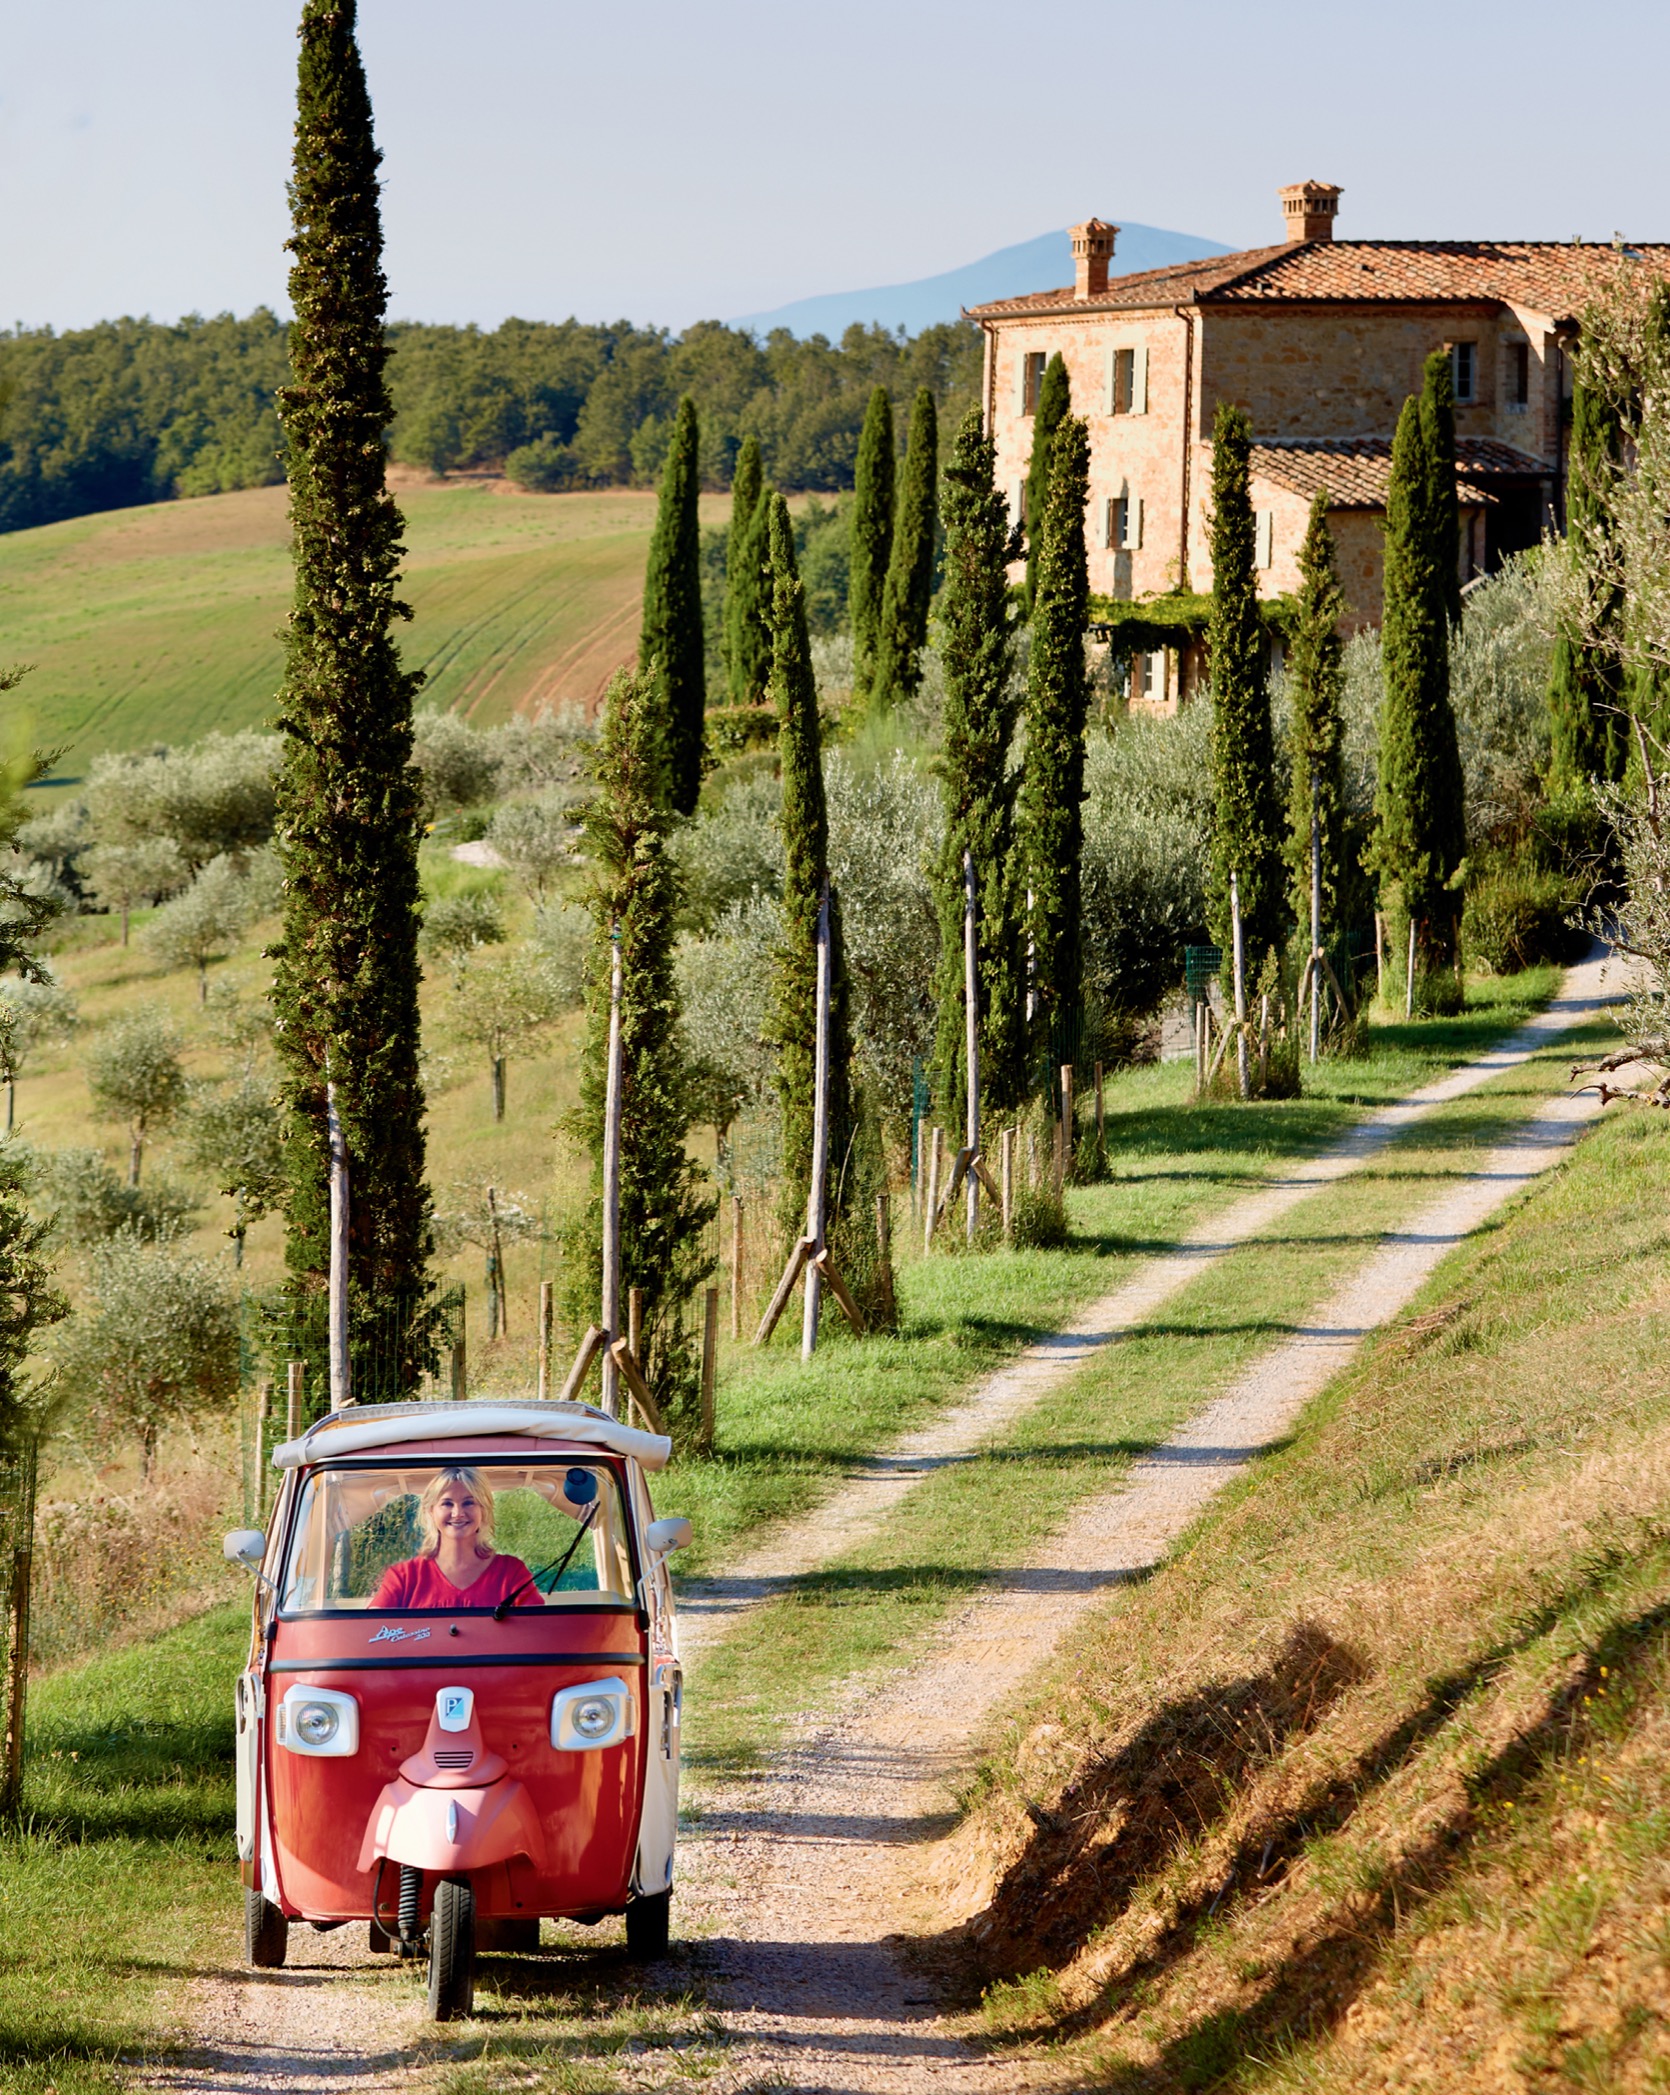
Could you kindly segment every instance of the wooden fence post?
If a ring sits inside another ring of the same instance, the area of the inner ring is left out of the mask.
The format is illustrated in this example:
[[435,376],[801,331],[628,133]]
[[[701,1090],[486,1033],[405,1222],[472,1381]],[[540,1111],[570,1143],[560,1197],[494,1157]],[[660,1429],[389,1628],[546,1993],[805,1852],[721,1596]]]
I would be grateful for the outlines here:
[[930,1130],[929,1143],[930,1151],[928,1172],[927,1197],[924,1206],[923,1252],[926,1257],[931,1250],[938,1204],[943,1148],[943,1131],[936,1125]]
[[[964,918],[965,1027],[965,1145],[971,1157],[978,1154],[980,1142],[980,1070],[978,980],[978,945],[975,876],[971,852],[965,849],[963,860],[965,897]],[[970,1249],[976,1242],[979,1218],[979,1180],[973,1171],[967,1173],[966,1204],[966,1233]]]
[[1105,1150],[1105,1109],[1104,1086],[1104,1064],[1098,1060],[1094,1065],[1095,1103],[1095,1118],[1098,1148]]
[[1058,1172],[1058,1197],[1060,1196],[1074,1169],[1076,1139],[1076,1109],[1073,1066],[1070,1062],[1060,1066],[1061,1143],[1061,1162]]
[[642,1363],[642,1325],[643,1297],[641,1287],[635,1286],[628,1289],[628,1309],[627,1342],[634,1359]]
[[1311,946],[1312,950],[1309,1058],[1313,1065],[1319,1060],[1320,1040],[1321,876],[1321,844],[1319,802],[1319,775],[1313,771],[1311,830]]
[[704,1450],[711,1449],[715,1434],[715,1400],[719,1289],[710,1285],[704,1292],[704,1312],[701,1383],[701,1443]]
[[743,1202],[740,1196],[732,1195],[732,1212],[730,1334],[733,1341],[740,1341],[742,1332],[741,1305],[743,1278]]
[[896,1306],[891,1261],[890,1194],[885,1190],[876,1194],[875,1207],[878,1253],[880,1257],[887,1323],[891,1326],[896,1320]]
[[814,1059],[813,1140],[806,1231],[813,1248],[805,1268],[801,1359],[810,1360],[815,1352],[821,1304],[822,1271],[817,1261],[825,1246],[828,1156],[828,1101],[831,979],[830,888],[826,873],[822,885],[816,931],[817,953]]
[[553,1323],[554,1293],[552,1281],[544,1280],[540,1282],[538,1324],[537,1394],[541,1402],[548,1397]]
[[1233,951],[1233,980],[1235,1004],[1237,1067],[1239,1095],[1243,1101],[1250,1097],[1250,1082],[1246,1032],[1246,1011],[1243,931],[1238,892],[1238,872],[1233,870],[1230,875]]
[[1405,1009],[1406,1018],[1412,1019],[1413,1011],[1416,952],[1416,922],[1411,914],[1409,929],[1406,980]]
[[304,1367],[302,1361],[292,1360],[287,1363],[286,1438],[293,1441],[300,1436]]
[[1012,1242],[1013,1235],[1014,1175],[1017,1128],[1010,1127],[1003,1130],[1001,1138],[1001,1210],[1003,1238],[1006,1243]]

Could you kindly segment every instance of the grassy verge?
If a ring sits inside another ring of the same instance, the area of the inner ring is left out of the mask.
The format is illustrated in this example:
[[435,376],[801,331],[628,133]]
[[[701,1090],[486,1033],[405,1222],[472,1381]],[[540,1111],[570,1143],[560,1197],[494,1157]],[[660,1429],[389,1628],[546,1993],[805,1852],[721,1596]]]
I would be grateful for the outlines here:
[[[1192,1282],[1154,1321],[1103,1352],[1027,1415],[1000,1442],[923,1477],[880,1535],[792,1585],[704,1659],[692,1682],[686,1756],[696,1771],[755,1765],[794,1721],[822,1705],[833,1686],[866,1667],[909,1664],[921,1652],[921,1637],[951,1607],[1000,1570],[1021,1564],[1087,1495],[1109,1489],[1129,1462],[1285,1337],[1361,1263],[1383,1233],[1419,1213],[1498,1144],[1565,1076],[1569,1041],[1436,1112],[1349,1179],[1319,1192]],[[1001,1268],[1001,1254],[979,1263]]]
[[985,1870],[980,1911],[946,1943],[988,1977],[983,2028],[1013,2052],[1016,2081],[1158,2095],[1193,2089],[1648,2088],[1670,2086],[1665,1901],[1670,1869],[1670,1392],[1664,1345],[1670,1313],[1670,1140],[1645,1117],[1613,1117],[1500,1226],[1447,1260],[1408,1319],[1312,1408],[1288,1450],[1260,1467],[1154,1579],[1115,1602],[1020,1716],[987,1767],[946,1871]]
[[721,1353],[718,1456],[710,1460],[679,1459],[658,1486],[658,1502],[694,1517],[697,1543],[679,1567],[689,1577],[720,1567],[767,1522],[801,1514],[822,1499],[856,1461],[919,1422],[1083,1303],[1117,1286],[1135,1264],[1262,1181],[1277,1167],[1318,1153],[1363,1115],[1494,1045],[1546,1000],[1559,980],[1556,970],[1474,985],[1474,1006],[1453,1020],[1371,1029],[1358,1059],[1318,1065],[1306,1098],[1241,1105],[1190,1102],[1191,1067],[1177,1062],[1124,1072],[1108,1086],[1108,1143],[1113,1179],[1070,1195],[1071,1240],[1064,1251],[924,1258],[899,1230],[902,1334],[899,1340],[850,1343],[831,1316],[818,1357],[803,1365],[788,1334],[764,1354],[726,1344]]

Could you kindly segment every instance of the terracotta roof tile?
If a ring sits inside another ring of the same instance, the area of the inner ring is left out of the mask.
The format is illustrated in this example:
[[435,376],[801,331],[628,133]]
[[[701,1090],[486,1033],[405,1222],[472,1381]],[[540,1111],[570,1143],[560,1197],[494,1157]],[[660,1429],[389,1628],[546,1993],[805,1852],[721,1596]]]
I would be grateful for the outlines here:
[[[1617,263],[1617,251],[1610,243],[1317,241],[1267,247],[1112,279],[1105,295],[1076,301],[1071,287],[970,308],[971,317],[994,318],[1191,304],[1210,305],[1279,302],[1325,302],[1521,304],[1557,320],[1577,317]],[[1670,279],[1670,244],[1635,244],[1626,253]]]
[[[1334,508],[1384,510],[1387,504],[1392,445],[1386,438],[1254,443],[1251,453],[1251,473],[1308,498],[1325,489]],[[1464,502],[1490,503],[1504,482],[1548,478],[1551,469],[1529,455],[1494,439],[1463,437],[1457,440],[1458,488]]]

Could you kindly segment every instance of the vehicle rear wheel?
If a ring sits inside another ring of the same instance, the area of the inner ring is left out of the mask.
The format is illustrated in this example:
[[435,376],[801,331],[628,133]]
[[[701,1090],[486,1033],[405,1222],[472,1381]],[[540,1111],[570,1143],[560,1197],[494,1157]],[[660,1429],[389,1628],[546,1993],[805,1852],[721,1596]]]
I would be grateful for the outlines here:
[[428,2003],[431,2018],[440,2021],[459,2019],[470,2015],[473,2005],[475,1947],[475,1903],[473,1890],[467,1882],[445,1879],[436,1886],[431,1916]]
[[282,1910],[265,1899],[260,1890],[245,1886],[245,1959],[248,1964],[257,1969],[275,1969],[284,1966],[287,1951],[288,1921]]
[[670,1910],[671,1890],[662,1893],[634,1898],[627,1906],[625,1914],[627,1951],[634,1962],[652,1961],[664,1957],[668,1952],[670,1937]]

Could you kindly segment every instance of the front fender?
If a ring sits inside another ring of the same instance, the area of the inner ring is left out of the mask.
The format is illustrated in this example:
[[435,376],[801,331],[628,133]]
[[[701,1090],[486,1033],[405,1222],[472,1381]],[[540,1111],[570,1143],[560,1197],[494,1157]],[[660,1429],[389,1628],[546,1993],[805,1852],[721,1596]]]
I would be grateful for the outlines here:
[[380,1858],[447,1875],[471,1872],[524,1854],[541,1873],[547,1868],[544,1834],[532,1801],[521,1781],[505,1779],[483,1788],[443,1790],[416,1786],[397,1776],[382,1792],[368,1822],[357,1868],[368,1874]]

